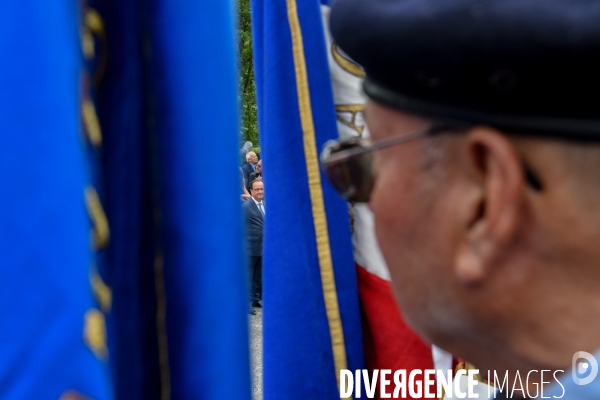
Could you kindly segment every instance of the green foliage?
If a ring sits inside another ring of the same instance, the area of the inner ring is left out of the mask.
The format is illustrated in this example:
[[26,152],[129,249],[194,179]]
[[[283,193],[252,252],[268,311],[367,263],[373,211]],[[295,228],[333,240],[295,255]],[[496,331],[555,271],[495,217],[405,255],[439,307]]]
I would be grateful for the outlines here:
[[259,145],[258,136],[258,127],[256,97],[256,93],[254,75],[254,68],[252,48],[252,40],[251,17],[250,0],[238,0],[239,24],[238,33],[240,65],[240,78],[239,89],[241,109],[241,138],[242,142],[251,141],[255,147]]

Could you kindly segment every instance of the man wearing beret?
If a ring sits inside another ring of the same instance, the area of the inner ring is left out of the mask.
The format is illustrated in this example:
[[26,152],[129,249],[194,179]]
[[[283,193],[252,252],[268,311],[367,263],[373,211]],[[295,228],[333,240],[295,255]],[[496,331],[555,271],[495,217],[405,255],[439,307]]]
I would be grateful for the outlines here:
[[[547,372],[543,397],[571,399],[600,399],[600,376],[582,386],[581,365],[589,366],[588,377],[594,373],[592,360],[575,367],[579,351],[600,355],[600,129],[600,2],[588,0],[338,0],[333,2],[330,22],[332,33],[339,47],[366,70],[364,89],[370,99],[364,112],[372,138],[340,144],[328,143],[321,157],[330,180],[347,199],[368,202],[375,216],[377,238],[389,267],[397,299],[408,322],[429,341],[474,364],[482,371],[495,370],[524,378],[530,370],[555,370],[559,385]],[[533,397],[539,379],[527,382],[529,392],[513,394]]]

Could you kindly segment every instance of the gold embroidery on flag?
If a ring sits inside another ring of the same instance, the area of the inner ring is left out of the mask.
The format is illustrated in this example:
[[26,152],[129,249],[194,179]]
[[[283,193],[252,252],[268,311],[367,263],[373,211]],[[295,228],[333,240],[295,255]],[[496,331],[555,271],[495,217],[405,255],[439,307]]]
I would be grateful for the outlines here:
[[110,234],[108,222],[100,201],[96,191],[93,187],[89,186],[85,191],[86,207],[87,205],[88,212],[93,223],[92,235],[95,248],[100,249],[107,246],[110,238]]
[[[341,104],[335,106],[337,115],[337,120],[343,124],[355,130],[361,138],[365,127],[364,125],[356,125],[356,117],[358,113],[363,111],[364,107],[364,104]],[[339,115],[345,113],[350,113],[350,120],[348,120],[341,115]]]
[[100,47],[99,59],[94,76],[94,83],[97,87],[99,85],[106,71],[108,59],[108,46],[104,22],[100,14],[94,9],[88,6],[85,11],[83,25],[81,33],[81,40],[82,50],[85,58],[89,61],[93,60],[96,56],[95,42],[94,37],[97,37]]
[[94,39],[92,33],[84,28],[81,34],[81,41],[82,51],[86,60],[90,60],[94,58],[95,54],[95,50]]
[[332,44],[331,51],[334,59],[338,64],[343,69],[351,74],[356,76],[362,78],[366,77],[366,74],[360,66],[341,54],[336,43],[334,41]]
[[112,303],[112,290],[103,280],[96,269],[97,268],[92,268],[90,274],[90,282],[93,292],[94,296],[102,308],[103,312],[107,313],[110,311]]
[[82,100],[81,106],[81,110],[85,131],[90,141],[94,147],[100,147],[102,144],[102,136],[101,129],[99,121],[93,101],[88,97]]
[[288,18],[292,40],[292,46],[301,124],[303,135],[305,158],[307,168],[309,188],[316,239],[317,251],[326,311],[331,337],[336,379],[340,388],[340,370],[347,369],[346,351],[333,270],[330,245],[322,189],[320,172],[315,137],[314,125],[310,101],[310,96],[304,51],[302,34],[295,0],[286,0]]
[[100,310],[93,308],[86,312],[84,319],[84,340],[87,345],[94,353],[99,358],[105,359],[108,354],[106,339],[106,333],[105,316]]

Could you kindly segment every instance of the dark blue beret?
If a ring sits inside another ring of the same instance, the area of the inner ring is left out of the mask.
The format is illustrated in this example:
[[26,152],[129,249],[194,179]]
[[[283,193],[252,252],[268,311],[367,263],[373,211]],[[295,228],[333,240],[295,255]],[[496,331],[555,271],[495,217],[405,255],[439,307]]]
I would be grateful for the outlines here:
[[332,34],[339,47],[366,71],[364,89],[368,96],[387,105],[408,111],[437,118],[492,125],[509,132],[528,133],[587,140],[600,140],[600,0],[335,0],[332,5],[330,23]]

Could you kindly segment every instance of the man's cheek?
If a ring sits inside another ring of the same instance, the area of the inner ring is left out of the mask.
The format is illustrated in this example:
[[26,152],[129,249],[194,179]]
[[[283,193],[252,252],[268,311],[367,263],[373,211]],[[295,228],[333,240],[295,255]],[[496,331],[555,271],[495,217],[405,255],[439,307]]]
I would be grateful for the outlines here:
[[386,215],[379,218],[376,215],[375,222],[375,232],[378,242],[380,248],[387,264],[390,269],[399,262],[402,252],[399,250],[405,247],[401,238],[402,236],[398,229],[398,217]]
[[376,202],[373,210],[375,217],[375,231],[380,246],[386,256],[385,251],[390,245],[397,241],[398,237],[397,228],[401,219],[400,215],[396,214],[388,207],[381,207]]
[[[395,213],[403,200],[403,197],[406,192],[403,182],[399,178],[398,173],[390,173],[390,171],[395,171],[394,167],[389,165],[384,168],[379,169],[379,172],[375,172],[375,184],[372,193],[370,206],[373,211],[379,215],[387,217],[387,214]],[[379,165],[386,165],[384,161],[380,161]]]
[[381,247],[394,246],[398,246],[398,241],[402,234],[402,230],[406,227],[406,219],[407,215],[403,198],[397,191],[392,190],[392,183],[374,192],[371,203],[369,205],[375,217],[375,229],[378,240]]

